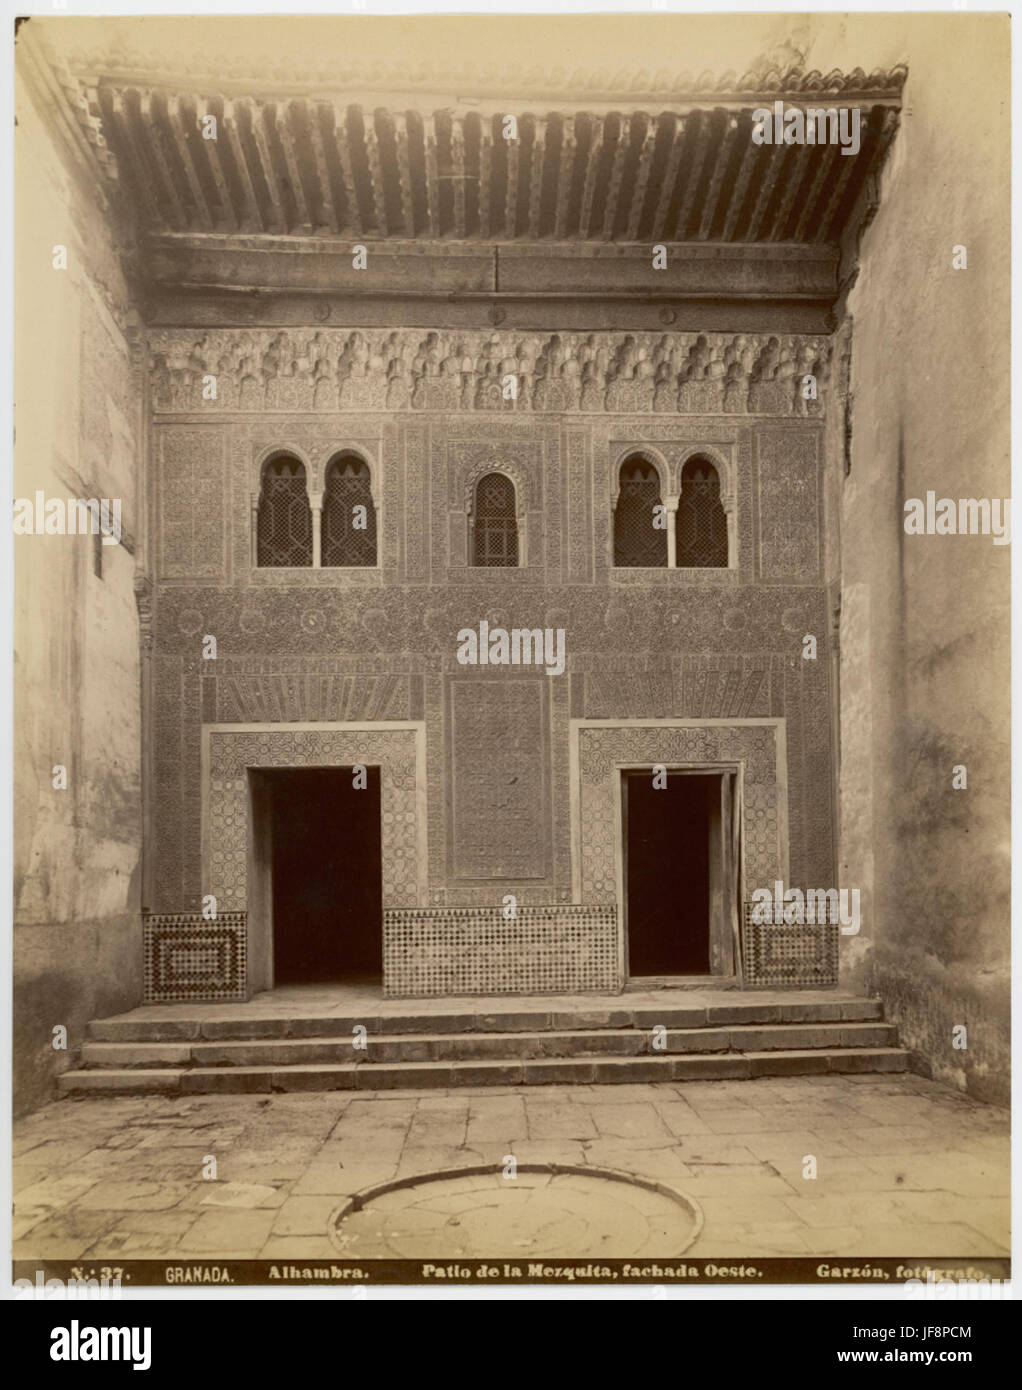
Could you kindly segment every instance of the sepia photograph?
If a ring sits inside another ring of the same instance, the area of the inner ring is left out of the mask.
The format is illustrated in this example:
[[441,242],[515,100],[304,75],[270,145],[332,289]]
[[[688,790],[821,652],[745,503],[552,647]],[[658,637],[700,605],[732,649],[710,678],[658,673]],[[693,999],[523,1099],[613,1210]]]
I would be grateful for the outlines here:
[[[109,1295],[329,1289],[333,1296],[466,1292],[578,1297],[612,1285],[637,1297],[884,1288],[902,1300],[1009,1295],[1011,828],[1010,631],[1011,52],[1007,13],[709,13],[385,14],[366,3],[333,14],[13,15],[13,1004],[13,1297]],[[142,1342],[104,1340],[92,1307],[53,1333],[52,1361],[148,1360]],[[955,1360],[958,1352],[919,1338],[880,1360]]]

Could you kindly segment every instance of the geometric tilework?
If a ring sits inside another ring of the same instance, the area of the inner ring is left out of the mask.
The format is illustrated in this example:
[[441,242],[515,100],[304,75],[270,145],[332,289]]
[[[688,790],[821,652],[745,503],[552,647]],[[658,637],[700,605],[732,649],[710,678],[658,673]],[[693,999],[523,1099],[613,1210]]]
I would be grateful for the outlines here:
[[511,995],[593,991],[613,992],[619,988],[617,921],[616,907],[571,905],[518,906],[515,920],[505,919],[501,905],[473,908],[384,910],[384,993],[389,996]]
[[813,988],[835,986],[838,982],[838,949],[839,927],[837,923],[807,923],[787,924],[780,921],[753,921],[753,913],[758,904],[747,901],[744,905],[742,933],[744,980],[748,987]]
[[246,943],[246,915],[243,911],[218,913],[216,920],[207,920],[200,914],[143,914],[144,960],[144,1002],[151,1003],[203,1001],[243,1001],[247,998]]

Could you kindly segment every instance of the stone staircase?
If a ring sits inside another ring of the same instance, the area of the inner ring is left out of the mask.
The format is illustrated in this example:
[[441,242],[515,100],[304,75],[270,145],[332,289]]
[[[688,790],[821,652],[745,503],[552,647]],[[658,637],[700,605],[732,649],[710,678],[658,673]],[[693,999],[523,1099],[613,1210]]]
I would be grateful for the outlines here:
[[[149,1006],[90,1024],[79,1069],[64,1073],[57,1084],[61,1095],[180,1094],[443,1088],[464,1086],[678,1081],[906,1070],[909,1060],[877,1001],[829,992],[772,994],[720,991],[704,996],[671,990],[641,996],[449,1001],[377,1001],[377,1009],[268,1004]],[[358,1028],[365,1028],[365,1050],[352,1046]]]

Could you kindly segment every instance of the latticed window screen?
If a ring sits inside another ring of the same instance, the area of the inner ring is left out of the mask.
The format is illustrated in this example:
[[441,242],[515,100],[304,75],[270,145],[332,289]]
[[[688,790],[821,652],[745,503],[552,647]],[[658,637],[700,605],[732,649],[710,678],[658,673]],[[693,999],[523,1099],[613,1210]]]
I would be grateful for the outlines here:
[[498,567],[518,567],[518,534],[515,486],[504,474],[490,473],[479,479],[476,488],[473,536],[473,564],[477,566]]
[[257,565],[262,566],[311,566],[313,557],[312,525],[311,510],[306,490],[304,465],[291,456],[279,456],[267,462],[264,470],[257,517]]
[[655,509],[662,501],[658,474],[653,465],[642,459],[636,458],[624,461],[620,471],[620,487],[614,518],[614,564],[618,567],[666,567],[668,557],[666,529],[653,525],[657,517]]
[[676,520],[677,567],[728,567],[728,538],[726,513],[720,500],[720,487],[718,475],[714,467],[703,459],[690,459],[682,470],[682,484]]
[[322,514],[322,566],[341,567],[375,566],[377,560],[376,515],[372,497],[370,471],[365,461],[354,454],[344,454],[330,464],[327,472]]

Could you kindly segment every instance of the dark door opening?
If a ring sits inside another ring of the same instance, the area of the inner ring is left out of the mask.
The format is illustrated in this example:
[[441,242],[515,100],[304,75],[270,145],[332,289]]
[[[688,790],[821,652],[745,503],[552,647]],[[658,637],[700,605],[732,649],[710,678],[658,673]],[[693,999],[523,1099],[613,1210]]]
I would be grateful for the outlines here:
[[720,818],[721,776],[666,773],[666,786],[655,788],[651,771],[623,773],[623,802],[625,826],[625,895],[629,976],[685,976],[711,973],[711,828]]
[[379,981],[382,977],[382,909],[380,783],[379,768],[367,768],[365,789],[354,788],[352,768],[274,770],[266,774],[270,788],[274,980],[277,984],[347,980]]

